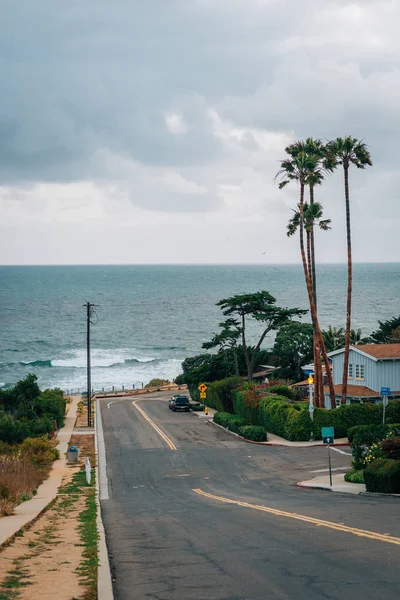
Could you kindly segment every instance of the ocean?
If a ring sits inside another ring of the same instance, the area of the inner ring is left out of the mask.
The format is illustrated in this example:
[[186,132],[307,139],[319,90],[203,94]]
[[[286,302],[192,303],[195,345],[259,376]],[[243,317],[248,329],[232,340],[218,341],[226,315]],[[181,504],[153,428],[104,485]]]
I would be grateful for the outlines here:
[[[96,304],[97,323],[92,326],[92,381],[95,390],[140,386],[156,376],[171,379],[181,372],[181,364],[185,357],[201,353],[201,343],[210,339],[222,318],[221,310],[214,305],[218,300],[234,294],[266,289],[277,298],[277,305],[307,308],[307,299],[301,265],[239,265],[149,266],[0,266],[0,385],[6,388],[31,372],[36,374],[41,388],[57,386],[65,390],[84,390],[86,385],[86,314],[83,305],[87,300]],[[353,327],[362,329],[363,336],[369,334],[380,321],[400,314],[400,263],[383,264],[354,264]],[[322,326],[343,326],[345,321],[346,265],[322,265],[317,269],[320,322]],[[273,344],[273,335],[263,345],[268,348]],[[249,330],[256,337],[258,325]]]

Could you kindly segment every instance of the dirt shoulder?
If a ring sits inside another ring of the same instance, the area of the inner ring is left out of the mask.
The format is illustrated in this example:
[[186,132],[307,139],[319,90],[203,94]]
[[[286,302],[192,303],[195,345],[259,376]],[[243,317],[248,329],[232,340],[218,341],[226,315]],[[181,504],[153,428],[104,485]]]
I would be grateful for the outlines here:
[[72,442],[80,448],[82,462],[78,466],[70,467],[56,498],[43,515],[26,531],[20,533],[11,544],[0,552],[0,600],[40,600],[54,599],[61,600],[79,599],[94,600],[97,596],[97,538],[94,470],[91,485],[87,486],[83,464],[84,456],[89,455],[92,459],[92,464],[94,468],[94,436],[78,435]]

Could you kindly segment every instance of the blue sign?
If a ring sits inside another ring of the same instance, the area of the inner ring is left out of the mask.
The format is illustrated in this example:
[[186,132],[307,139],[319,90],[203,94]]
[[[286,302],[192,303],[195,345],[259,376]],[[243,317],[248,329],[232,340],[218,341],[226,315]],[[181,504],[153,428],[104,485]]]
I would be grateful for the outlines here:
[[330,437],[334,438],[334,427],[322,427],[321,429],[321,433],[322,437]]
[[321,430],[322,440],[324,444],[333,444],[334,442],[334,427],[322,427]]
[[380,395],[383,396],[390,396],[391,394],[391,389],[386,387],[382,387],[380,391]]

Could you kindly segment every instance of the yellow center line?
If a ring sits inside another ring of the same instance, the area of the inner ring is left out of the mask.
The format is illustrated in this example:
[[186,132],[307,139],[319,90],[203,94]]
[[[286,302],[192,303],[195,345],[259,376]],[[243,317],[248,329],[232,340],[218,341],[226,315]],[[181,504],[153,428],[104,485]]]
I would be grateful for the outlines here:
[[177,450],[176,446],[173,442],[156,424],[147,414],[142,408],[137,405],[138,400],[132,402],[132,404],[140,413],[146,421],[150,424],[171,450]]
[[329,528],[335,530],[353,534],[357,536],[393,544],[400,545],[400,538],[391,536],[388,534],[382,534],[375,532],[351,527],[338,523],[323,520],[295,513],[288,512],[261,505],[247,503],[208,493],[200,489],[193,489],[192,491],[207,498],[221,502],[235,505],[272,514],[276,516],[281,516],[302,521],[316,525]]

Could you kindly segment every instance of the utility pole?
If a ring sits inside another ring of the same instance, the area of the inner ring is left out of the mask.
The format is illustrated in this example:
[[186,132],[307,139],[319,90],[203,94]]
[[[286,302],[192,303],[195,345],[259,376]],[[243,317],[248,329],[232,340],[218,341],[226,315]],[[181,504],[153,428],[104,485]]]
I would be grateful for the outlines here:
[[86,308],[87,316],[86,314],[87,326],[87,409],[88,423],[88,427],[91,427],[92,422],[91,407],[92,390],[91,383],[91,368],[90,345],[90,325],[93,324],[91,320],[92,315],[95,305],[87,301],[84,306]]

